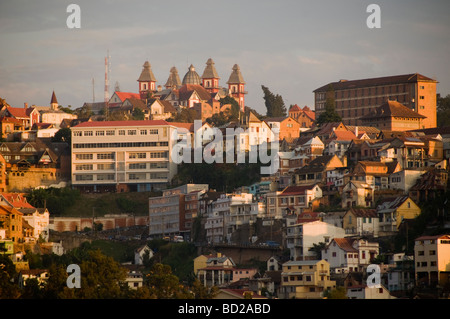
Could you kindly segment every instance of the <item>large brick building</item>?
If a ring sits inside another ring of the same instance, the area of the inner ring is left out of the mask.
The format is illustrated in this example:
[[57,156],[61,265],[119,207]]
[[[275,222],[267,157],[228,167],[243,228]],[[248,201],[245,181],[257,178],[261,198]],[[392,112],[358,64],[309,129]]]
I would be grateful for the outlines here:
[[417,73],[412,74],[400,75],[354,80],[341,80],[337,82],[331,82],[313,91],[315,96],[315,106],[316,116],[325,111],[325,105],[330,87],[334,90],[335,107],[337,112],[342,118],[344,124],[353,125],[362,125],[361,117],[366,115],[389,100],[398,102],[425,117],[421,122],[421,128],[429,128],[436,127],[436,87],[437,81],[433,79]]

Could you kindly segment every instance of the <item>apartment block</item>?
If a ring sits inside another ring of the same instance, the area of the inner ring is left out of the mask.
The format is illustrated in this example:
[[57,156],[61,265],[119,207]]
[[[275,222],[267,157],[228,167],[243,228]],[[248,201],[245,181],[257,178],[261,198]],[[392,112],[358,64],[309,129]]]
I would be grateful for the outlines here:
[[171,152],[174,142],[172,138],[172,133],[177,128],[162,120],[143,120],[141,121],[119,121],[85,122],[72,127],[72,185],[80,190],[88,192],[99,192],[148,191],[165,189],[177,171],[177,166],[171,159]]
[[416,285],[421,286],[427,286],[436,287],[436,285],[440,285],[442,287],[450,282],[450,235],[437,235],[435,236],[423,236],[415,239],[414,256],[416,265],[415,269]]
[[336,288],[336,282],[330,280],[330,266],[328,262],[324,260],[310,260],[308,261],[290,261],[283,264],[281,276],[282,280],[280,290],[280,298],[285,299],[296,298],[294,299],[322,298],[325,291],[331,290]]
[[412,74],[398,75],[374,78],[351,80],[343,80],[329,83],[313,91],[315,96],[315,105],[316,117],[325,111],[325,105],[327,98],[333,92],[328,89],[332,88],[334,92],[335,106],[336,111],[342,118],[344,124],[353,125],[364,125],[360,118],[370,113],[389,100],[398,102],[421,115],[427,117],[421,120],[421,128],[429,128],[436,127],[436,86],[438,82],[433,79],[417,73]]

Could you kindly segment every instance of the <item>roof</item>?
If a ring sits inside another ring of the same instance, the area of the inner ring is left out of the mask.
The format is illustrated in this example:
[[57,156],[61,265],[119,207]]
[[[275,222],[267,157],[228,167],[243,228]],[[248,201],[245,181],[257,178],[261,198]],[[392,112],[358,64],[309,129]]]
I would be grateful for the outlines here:
[[132,99],[132,98],[136,99],[140,99],[140,95],[138,93],[126,92],[115,91],[114,93],[118,96],[121,101],[123,102],[127,99]]
[[17,208],[31,208],[35,209],[32,205],[28,203],[26,197],[21,193],[1,193],[0,195],[4,197],[5,199],[12,207]]
[[196,92],[201,100],[206,101],[210,101],[211,97],[210,93],[202,86],[198,84],[194,84],[186,83],[183,82],[183,84],[178,91],[179,96],[179,100],[183,101],[189,99],[193,93],[194,92]]
[[227,82],[227,84],[245,84],[245,82],[241,73],[240,70],[239,66],[236,64],[235,64],[232,69],[233,70]]
[[313,189],[316,185],[317,184],[314,184],[310,185],[292,186],[287,186],[282,192],[280,195],[280,196],[287,195],[302,195],[306,194],[306,191],[309,190]]
[[416,241],[421,240],[426,240],[444,238],[450,238],[450,235],[446,234],[440,234],[438,235],[434,235],[422,236],[415,239]]
[[219,78],[219,76],[214,65],[215,64],[213,60],[210,58],[209,58],[206,64],[207,65],[203,73],[202,77],[203,79],[212,78]]
[[147,126],[166,125],[170,125],[170,123],[163,120],[131,120],[127,121],[99,121],[83,122],[73,127],[74,128],[83,128],[108,127],[117,127],[140,126]]
[[338,131],[334,131],[332,134],[336,135],[335,136],[334,140],[341,141],[349,141],[355,139],[357,139],[356,135],[352,132],[351,131],[347,131],[337,130]]
[[138,80],[136,81],[145,82],[156,82],[156,79],[151,69],[151,66],[149,62],[147,61],[146,60],[143,66],[143,69]]
[[35,109],[34,107],[25,108],[21,108],[9,107],[9,106],[6,108],[11,115],[15,118],[29,118],[32,111],[36,110]]
[[356,252],[359,251],[352,246],[354,240],[350,238],[333,238],[333,239],[340,248],[348,252]]
[[195,71],[195,67],[191,64],[189,68],[182,81],[182,85],[188,84],[201,85],[201,79],[197,72]]
[[353,208],[351,208],[347,211],[352,213],[357,217],[369,217],[374,218],[378,217],[378,216],[375,209]]
[[388,101],[376,108],[367,115],[361,117],[362,120],[366,119],[367,120],[375,118],[392,117],[396,117],[419,118],[426,118],[426,117],[412,110],[400,103],[396,101]]
[[53,91],[51,99],[51,103],[50,101],[51,104],[55,103],[59,103],[58,102],[56,98],[55,92]]
[[176,67],[172,67],[170,70],[170,74],[168,79],[165,85],[165,87],[173,87],[177,88],[181,86],[182,84],[177,70]]
[[385,85],[389,84],[406,83],[415,83],[419,81],[433,82],[437,83],[437,81],[435,80],[417,73],[410,74],[398,75],[373,78],[369,78],[356,80],[343,80],[336,82],[332,82],[320,87],[312,92],[322,92],[327,91],[330,84],[332,85],[334,90],[338,90],[351,89],[370,86]]
[[402,195],[404,196],[400,196],[392,198],[383,199],[377,207],[377,211],[388,210],[395,210],[403,204],[409,197],[408,195]]

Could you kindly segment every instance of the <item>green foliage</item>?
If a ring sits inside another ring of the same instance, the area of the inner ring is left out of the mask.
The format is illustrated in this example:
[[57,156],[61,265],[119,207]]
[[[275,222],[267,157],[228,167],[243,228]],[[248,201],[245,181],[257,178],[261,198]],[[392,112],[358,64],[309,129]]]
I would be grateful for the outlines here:
[[266,112],[267,117],[285,117],[287,113],[287,112],[283,99],[280,95],[276,95],[271,92],[268,88],[263,85],[261,85],[264,95],[265,105],[267,110],[267,114]]
[[59,215],[63,214],[65,210],[69,207],[74,205],[78,201],[80,197],[80,193],[78,190],[65,187],[67,188],[59,188],[37,189],[33,190],[28,194],[26,196],[29,203],[35,207],[47,207],[50,212],[54,215]]
[[250,163],[247,162],[239,164],[229,163],[184,163],[180,164],[177,175],[175,176],[174,181],[177,185],[181,185],[189,183],[209,184],[210,188],[219,191],[231,191],[243,185],[250,185],[260,180],[261,176],[260,171],[261,163]]
[[188,123],[192,123],[195,121],[194,120],[198,119],[198,115],[196,111],[194,109],[190,108],[183,108],[173,117],[173,121],[176,122]]
[[64,142],[69,144],[70,147],[71,145],[71,129],[69,128],[60,128],[62,129],[58,130],[52,138],[52,142]]
[[438,96],[437,99],[437,127],[441,127],[450,126],[450,94],[446,95],[448,96],[442,97]]
[[316,124],[320,126],[326,123],[337,122],[341,122],[342,120],[341,116],[336,112],[335,107],[335,97],[334,99],[335,94],[332,86],[331,84],[327,91],[327,98],[325,104],[325,112],[322,112],[319,116],[316,121]]
[[145,119],[145,115],[143,111],[141,109],[137,108],[135,108],[132,113],[132,119],[135,120],[143,120]]
[[324,298],[325,297],[328,299],[348,299],[348,298],[346,294],[346,289],[343,287],[337,287],[337,288],[330,291],[326,291],[324,294]]

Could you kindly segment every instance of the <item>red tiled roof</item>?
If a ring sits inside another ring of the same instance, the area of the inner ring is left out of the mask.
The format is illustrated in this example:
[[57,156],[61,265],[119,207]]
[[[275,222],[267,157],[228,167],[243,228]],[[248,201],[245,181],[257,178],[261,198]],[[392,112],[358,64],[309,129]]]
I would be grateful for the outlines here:
[[412,110],[400,103],[396,101],[387,101],[365,116],[361,117],[361,119],[367,119],[385,117],[390,117],[397,116],[395,117],[417,118],[426,118],[426,117]]
[[352,246],[353,240],[349,238],[334,238],[333,240],[335,241],[340,248],[346,251],[356,252],[359,251]]
[[313,185],[294,186],[288,186],[284,189],[280,195],[292,195],[297,194],[301,195],[305,194],[307,190],[309,190],[313,189],[316,185],[317,184],[311,184]]
[[136,93],[128,92],[122,92],[116,91],[115,93],[119,98],[122,102],[126,100],[127,98],[131,98],[140,99],[140,94]]
[[17,193],[1,193],[1,194],[9,203],[13,205],[14,208],[33,208],[35,207],[30,204],[29,204],[23,194]]
[[336,136],[335,140],[341,141],[346,140],[352,140],[357,138],[355,134],[353,132],[349,131],[345,131],[337,130],[339,131],[335,131],[332,133]]

